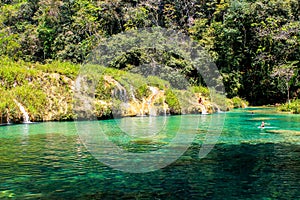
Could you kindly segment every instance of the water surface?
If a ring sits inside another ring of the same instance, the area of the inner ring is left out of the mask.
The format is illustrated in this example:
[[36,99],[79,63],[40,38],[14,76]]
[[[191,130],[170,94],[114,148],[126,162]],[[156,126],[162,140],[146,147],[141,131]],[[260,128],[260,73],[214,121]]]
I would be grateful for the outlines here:
[[[93,126],[100,125],[112,141],[121,147],[129,151],[141,153],[158,150],[168,144],[175,136],[179,121],[187,119],[197,121],[196,126],[188,129],[195,137],[192,144],[184,154],[176,161],[167,167],[151,172],[134,174],[116,170],[100,162],[88,152],[77,134],[76,123],[72,122],[41,123],[0,127],[0,199],[300,199],[299,187],[300,179],[300,115],[275,114],[270,109],[250,108],[243,110],[237,110],[227,113],[222,133],[212,151],[203,159],[198,158],[200,147],[204,143],[209,123],[218,119],[219,114],[201,116],[197,115],[181,116],[172,116],[165,118],[153,118],[147,123],[153,125],[153,129],[145,129],[147,119],[132,118],[94,122],[81,122]],[[262,120],[268,125],[265,129],[258,128]],[[129,130],[124,124],[134,124]],[[141,136],[136,133],[142,130],[146,130]],[[165,131],[160,131],[160,127],[165,127]],[[128,132],[127,136],[124,132]]]

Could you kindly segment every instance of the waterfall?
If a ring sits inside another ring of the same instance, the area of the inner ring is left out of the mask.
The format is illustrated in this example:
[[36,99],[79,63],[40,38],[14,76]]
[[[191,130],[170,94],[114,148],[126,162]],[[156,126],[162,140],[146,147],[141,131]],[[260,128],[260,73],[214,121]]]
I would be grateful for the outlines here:
[[7,120],[6,120],[8,125],[12,124],[11,123],[8,112],[7,114]]
[[155,107],[150,107],[149,110],[149,116],[157,116],[157,111]]
[[224,113],[224,111],[222,111],[218,105],[214,103],[215,104],[213,104],[215,108],[217,111],[215,112],[220,113]]
[[22,104],[20,103],[15,99],[14,100],[15,104],[16,103],[23,115],[23,123],[30,123],[29,115],[28,114]]
[[87,81],[87,77],[85,76],[78,76],[75,82],[74,83],[74,97],[75,99],[73,107],[74,111],[79,119],[93,119],[94,117],[94,113],[92,112],[93,108],[93,102],[94,94],[93,96],[94,91],[90,91],[89,87],[89,81]]
[[144,109],[145,99],[143,99],[142,106],[142,108],[140,110],[139,116],[143,116],[142,117],[146,114],[144,114]]
[[154,101],[156,96],[158,95],[159,91],[157,88],[153,87],[149,87],[150,92],[151,90],[151,95],[149,97],[145,98],[144,97],[141,103],[141,106],[139,116],[143,116],[147,115],[152,116],[157,116],[157,109],[153,105],[153,101]]
[[134,94],[134,89],[132,85],[130,85],[130,93],[132,98],[135,103],[139,103],[138,102]]
[[118,116],[119,115],[124,115],[128,111],[131,106],[129,102],[129,100],[126,89],[117,81],[110,76],[104,76],[104,80],[113,85],[114,86],[115,86],[112,92],[112,97],[116,99],[121,101],[120,107],[115,107],[114,109]]
[[119,99],[124,102],[127,102],[128,98],[127,97],[127,93],[125,88],[117,81],[112,78],[113,77],[108,76],[104,76],[104,80],[105,80],[109,83],[113,84],[115,87],[116,85],[116,87],[113,92],[113,95]]
[[[6,111],[6,125],[10,125],[11,124],[10,117],[10,113],[8,108]],[[2,117],[1,119],[1,125],[2,123]]]
[[115,97],[122,101],[122,102],[126,103],[128,101],[127,92],[125,88],[118,83],[116,86],[118,87],[116,88],[115,88],[113,93]]
[[157,114],[157,110],[153,107],[152,106],[154,97],[159,93],[158,89],[154,87],[149,87],[149,88],[152,93],[149,97],[147,101],[148,103],[148,108],[150,117],[151,116],[156,116]]
[[201,112],[204,116],[205,115],[208,114],[206,109],[204,105],[200,104]]
[[217,104],[214,104],[215,108],[217,109],[217,113],[221,113],[222,112]]
[[167,114],[167,104],[164,102],[166,101],[164,96],[163,104],[164,116],[168,115]]

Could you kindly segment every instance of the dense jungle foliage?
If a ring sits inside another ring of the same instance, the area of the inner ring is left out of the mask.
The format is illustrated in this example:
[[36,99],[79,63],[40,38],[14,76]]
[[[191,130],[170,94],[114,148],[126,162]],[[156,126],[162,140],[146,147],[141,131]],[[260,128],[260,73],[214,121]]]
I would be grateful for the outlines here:
[[[299,71],[300,67],[300,4],[298,0],[102,0],[98,1],[87,0],[1,0],[0,17],[0,55],[10,57],[16,61],[21,60],[34,63],[50,63],[57,60],[81,64],[92,50],[100,44],[103,39],[127,30],[158,26],[186,34],[192,38],[208,52],[216,64],[222,75],[228,97],[240,96],[246,99],[253,105],[280,103],[285,102],[289,99],[295,99],[299,97],[300,93]],[[132,53],[115,63],[115,67],[138,64],[143,58],[143,52]],[[159,60],[166,65],[182,68],[186,67],[186,62],[174,55],[167,55]]]

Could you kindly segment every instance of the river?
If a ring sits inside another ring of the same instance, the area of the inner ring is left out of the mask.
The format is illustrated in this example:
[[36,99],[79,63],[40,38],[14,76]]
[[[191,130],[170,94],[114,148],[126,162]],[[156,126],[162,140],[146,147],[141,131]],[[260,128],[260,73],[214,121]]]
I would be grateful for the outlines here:
[[[299,185],[300,181],[300,115],[280,114],[276,113],[271,109],[249,108],[247,109],[237,109],[230,112],[208,115],[190,115],[178,116],[127,118],[101,121],[83,122],[54,122],[13,125],[0,127],[0,199],[300,199]],[[92,139],[97,144],[107,134],[106,139],[123,151],[130,152],[134,155],[141,155],[165,149],[171,143],[175,143],[171,149],[173,161],[168,164],[167,150],[155,155],[157,159],[166,165],[151,167],[153,160],[147,161],[148,156],[141,159],[121,161],[115,154],[109,154],[113,147],[100,148],[95,150],[92,145],[90,135],[95,136],[100,126],[101,132],[97,140]],[[199,153],[205,145],[210,145],[210,149],[203,157],[199,158]],[[173,154],[177,149],[184,150],[183,154]],[[263,120],[266,124],[265,128],[259,127]],[[140,167],[145,165],[145,171],[140,173]],[[176,135],[184,135],[175,142]],[[132,166],[132,161],[139,164]],[[107,152],[107,160],[103,159]],[[97,152],[102,151],[101,157]]]

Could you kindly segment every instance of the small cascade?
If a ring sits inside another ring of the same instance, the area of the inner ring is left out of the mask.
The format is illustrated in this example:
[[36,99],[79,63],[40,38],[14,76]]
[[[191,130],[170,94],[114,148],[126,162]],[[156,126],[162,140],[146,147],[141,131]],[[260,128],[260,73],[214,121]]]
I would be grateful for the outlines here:
[[200,104],[201,111],[202,115],[204,115],[208,114],[206,109],[204,105],[202,104]]
[[218,107],[217,113],[224,113],[224,111],[223,111]]
[[155,107],[152,106],[154,97],[159,93],[159,90],[157,88],[153,87],[149,87],[150,91],[151,91],[151,95],[149,96],[147,100],[149,113],[150,116],[156,116],[157,114],[157,109],[156,111]]
[[122,101],[122,102],[126,102],[128,101],[128,97],[126,89],[117,81],[113,79],[114,78],[108,76],[104,76],[104,78],[107,82],[112,84],[116,86],[116,87],[113,92],[114,97],[115,97]]
[[[10,120],[10,114],[8,109],[7,108],[6,115],[6,125],[11,125],[12,124]],[[1,123],[2,125],[2,122]]]
[[150,107],[149,110],[149,116],[157,116],[157,109],[154,107]]
[[79,76],[74,83],[74,98],[77,100],[73,102],[77,105],[74,105],[74,110],[78,116],[78,119],[92,119],[93,117],[93,111],[92,113],[93,105],[93,100],[94,96],[89,92],[89,84],[85,76]]
[[12,124],[11,123],[8,113],[7,115],[7,120],[6,120],[8,125]]
[[145,116],[145,110],[144,112],[145,106],[144,105],[146,101],[145,100],[144,98],[143,101],[141,104],[142,106],[140,110],[139,116]]
[[23,123],[30,123],[30,119],[28,114],[22,104],[18,102],[18,101],[14,99],[15,104],[16,103],[23,115]]
[[149,87],[149,89],[151,92],[150,96],[146,98],[143,98],[143,101],[139,104],[141,105],[139,114],[137,115],[139,116],[143,116],[147,115],[152,116],[157,116],[157,109],[154,105],[153,107],[153,102],[155,101],[155,97],[158,95],[159,91],[157,88],[153,87]]
[[221,110],[219,106],[220,105],[218,105],[214,103],[213,105],[217,113],[223,113],[225,112]]
[[132,85],[130,87],[130,94],[132,98],[132,99],[135,103],[139,103],[138,102],[134,94],[134,89]]
[[127,92],[125,88],[118,83],[116,86],[118,87],[116,88],[115,88],[113,93],[116,98],[117,98],[123,102],[127,102],[128,100]]
[[167,109],[168,107],[166,103],[165,102],[165,97],[163,103],[164,116],[168,115],[167,114]]
[[217,113],[221,113],[222,112],[217,104],[214,104],[215,108],[217,109]]
[[113,77],[108,76],[104,76],[104,80],[105,80],[109,83],[115,86],[114,90],[112,92],[113,98],[117,99],[121,101],[121,103],[120,107],[115,109],[115,111],[119,114],[117,115],[121,115],[121,116],[125,114],[126,115],[128,114],[127,111],[130,110],[131,104],[130,106],[129,99],[127,94],[127,90],[117,81],[112,78]]

